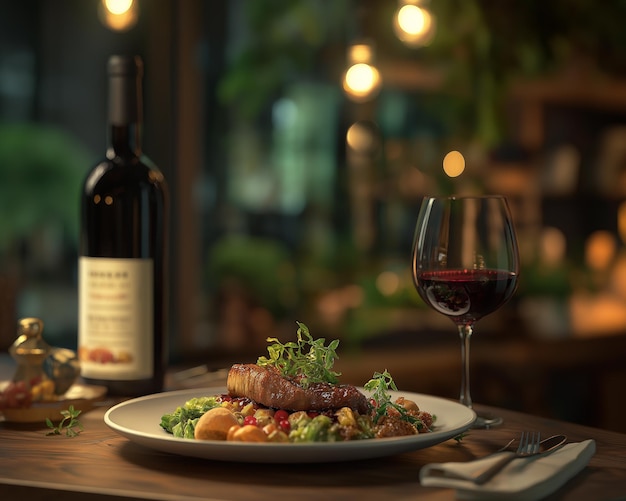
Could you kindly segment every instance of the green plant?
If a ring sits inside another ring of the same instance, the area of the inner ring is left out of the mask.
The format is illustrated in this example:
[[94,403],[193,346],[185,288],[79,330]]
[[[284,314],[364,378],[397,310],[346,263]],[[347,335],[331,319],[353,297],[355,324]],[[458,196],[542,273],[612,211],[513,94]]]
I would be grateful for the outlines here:
[[437,33],[431,45],[422,49],[419,55],[427,64],[441,69],[446,78],[438,99],[432,101],[443,121],[450,126],[451,133],[477,139],[489,146],[497,144],[505,133],[506,108],[504,104],[513,81],[550,76],[576,62],[591,63],[597,73],[619,77],[624,75],[626,68],[620,49],[626,42],[626,35],[619,21],[626,16],[626,4],[622,2],[605,2],[600,9],[595,0],[550,0],[526,0],[522,2],[485,0],[443,0],[428,4],[437,20]]
[[50,224],[59,224],[71,240],[76,240],[78,232],[78,197],[83,177],[89,164],[88,156],[84,149],[70,135],[58,128],[31,123],[21,124],[0,124],[0,250],[6,250],[11,244],[32,234],[35,230]]
[[345,0],[255,0],[244,3],[241,31],[246,34],[238,41],[235,53],[219,85],[218,94],[221,101],[244,117],[255,119],[285,84],[297,77],[310,71],[315,67],[316,57],[329,40],[343,37],[344,24],[350,4]]
[[268,309],[277,316],[281,316],[292,307],[297,300],[295,271],[291,256],[284,244],[269,239],[236,235],[223,237],[210,247],[207,266],[209,283],[218,290],[233,287],[245,294],[255,303]]
[[64,430],[67,437],[75,437],[84,429],[78,418],[82,411],[74,409],[73,405],[70,405],[68,409],[60,411],[60,414],[64,417],[57,426],[48,418],[46,418],[46,425],[52,430],[46,434],[49,435],[61,435]]

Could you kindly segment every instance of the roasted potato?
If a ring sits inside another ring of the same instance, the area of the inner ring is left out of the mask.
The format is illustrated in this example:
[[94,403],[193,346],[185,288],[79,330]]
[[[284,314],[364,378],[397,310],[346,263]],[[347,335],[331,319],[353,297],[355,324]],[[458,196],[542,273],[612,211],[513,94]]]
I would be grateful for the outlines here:
[[229,429],[233,426],[239,424],[238,420],[234,413],[229,410],[222,407],[216,407],[209,410],[201,416],[196,424],[194,432],[194,438],[201,440],[226,440]]

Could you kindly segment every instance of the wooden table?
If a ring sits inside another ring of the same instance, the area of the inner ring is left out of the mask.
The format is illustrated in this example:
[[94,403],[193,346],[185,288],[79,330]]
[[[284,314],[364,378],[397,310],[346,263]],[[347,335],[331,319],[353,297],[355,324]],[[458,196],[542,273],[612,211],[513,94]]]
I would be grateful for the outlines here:
[[389,499],[454,500],[454,490],[422,487],[418,479],[418,471],[425,463],[472,459],[490,453],[526,429],[540,430],[543,436],[564,432],[572,442],[592,438],[596,440],[597,451],[587,468],[548,500],[613,500],[626,494],[626,435],[489,407],[476,407],[504,416],[504,424],[490,430],[473,430],[459,443],[451,440],[430,448],[381,459],[329,464],[249,464],[229,463],[181,457],[152,451],[135,444],[111,431],[102,421],[109,402],[81,416],[84,431],[77,437],[47,436],[45,426],[0,423],[0,499],[61,499],[65,501],[91,499],[210,500],[314,500],[355,499],[359,501]]

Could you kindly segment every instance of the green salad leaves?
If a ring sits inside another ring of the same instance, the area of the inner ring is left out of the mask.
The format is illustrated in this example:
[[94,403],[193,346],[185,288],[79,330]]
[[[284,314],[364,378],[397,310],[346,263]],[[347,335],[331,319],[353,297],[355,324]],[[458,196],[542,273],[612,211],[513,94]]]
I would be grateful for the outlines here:
[[335,340],[325,347],[325,338],[313,339],[306,325],[297,321],[298,328],[297,333],[297,342],[282,343],[276,338],[268,338],[266,342],[271,343],[268,347],[269,357],[259,357],[257,362],[258,366],[272,366],[278,369],[283,376],[289,378],[299,378],[299,384],[306,389],[310,384],[323,382],[333,384],[337,383],[340,374],[332,370],[337,355],[336,350],[339,344],[339,340]]
[[204,397],[193,398],[187,401],[183,406],[179,406],[173,413],[164,414],[161,418],[161,427],[176,437],[183,438],[194,438],[195,425],[200,417],[209,410],[220,405],[217,395]]

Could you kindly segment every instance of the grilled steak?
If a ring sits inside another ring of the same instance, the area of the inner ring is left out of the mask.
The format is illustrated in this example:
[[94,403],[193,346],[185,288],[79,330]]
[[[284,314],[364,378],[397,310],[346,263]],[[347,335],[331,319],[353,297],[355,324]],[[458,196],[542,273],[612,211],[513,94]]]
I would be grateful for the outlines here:
[[302,410],[307,411],[319,411],[344,407],[349,407],[363,414],[368,411],[369,404],[367,399],[355,386],[323,383],[312,383],[305,389],[296,382],[284,377],[275,369],[271,367],[264,367],[254,364],[234,364],[230,369],[227,380],[227,390],[232,397],[247,397],[264,406],[294,411]]

